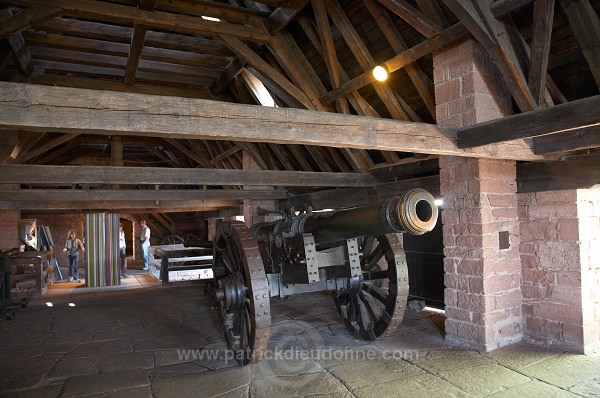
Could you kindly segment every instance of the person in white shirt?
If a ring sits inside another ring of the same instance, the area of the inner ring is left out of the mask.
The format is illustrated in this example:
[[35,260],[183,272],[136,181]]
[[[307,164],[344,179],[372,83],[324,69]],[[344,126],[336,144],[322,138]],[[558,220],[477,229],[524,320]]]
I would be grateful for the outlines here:
[[150,229],[147,227],[145,219],[140,221],[141,228],[140,235],[140,239],[142,250],[144,261],[144,266],[143,270],[149,270],[148,255],[148,251],[150,244]]
[[120,263],[120,276],[123,278],[129,277],[128,276],[126,272],[127,268],[126,257],[126,246],[125,235],[122,224],[120,224],[119,227],[119,241]]

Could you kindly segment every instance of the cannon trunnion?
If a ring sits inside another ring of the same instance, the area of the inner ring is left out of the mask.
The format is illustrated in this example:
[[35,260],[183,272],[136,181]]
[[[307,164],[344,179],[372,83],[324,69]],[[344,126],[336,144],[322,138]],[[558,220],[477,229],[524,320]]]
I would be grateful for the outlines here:
[[287,211],[282,219],[267,223],[256,223],[250,230],[242,222],[223,222],[214,243],[213,263],[214,295],[222,320],[226,341],[240,363],[244,365],[252,361],[259,361],[267,349],[271,326],[270,297],[286,297],[293,294],[327,290],[332,291],[337,311],[346,327],[356,338],[371,340],[393,333],[402,320],[408,296],[409,286],[406,258],[399,239],[398,233],[422,234],[432,230],[437,222],[438,209],[431,194],[422,189],[413,189],[387,200],[367,205],[325,212],[304,211],[297,215],[292,211]]

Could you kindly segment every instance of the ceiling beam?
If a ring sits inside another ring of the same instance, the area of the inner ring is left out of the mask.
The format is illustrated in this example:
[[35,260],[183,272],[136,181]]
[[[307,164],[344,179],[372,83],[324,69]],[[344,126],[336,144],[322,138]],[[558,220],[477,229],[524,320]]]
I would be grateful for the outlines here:
[[36,24],[59,15],[61,12],[61,8],[50,7],[40,4],[34,6],[24,10],[16,15],[6,16],[0,22],[0,38],[5,38],[11,35],[21,32],[30,28]]
[[589,0],[580,0],[576,1],[568,0],[560,0],[560,3],[568,19],[572,30],[580,45],[582,51],[598,87],[600,88],[600,18],[592,6]]
[[60,201],[47,200],[43,201],[20,201],[0,201],[0,209],[41,210],[47,211],[52,210],[60,210],[71,213],[78,213],[86,210],[109,211],[114,211],[119,212],[127,209],[127,213],[131,213],[135,210],[150,213],[151,208],[162,213],[167,212],[175,212],[210,211],[225,208],[236,207],[241,205],[241,201],[237,200],[215,200],[205,201],[201,200],[189,201],[141,201],[137,202],[128,200],[124,201],[113,201],[109,202],[101,201]]
[[[227,140],[327,146],[342,148],[370,149],[463,156],[531,160],[541,158],[532,152],[526,143],[517,141],[466,150],[458,148],[456,142],[456,130],[429,124],[285,108],[272,108],[177,97],[156,96],[69,88],[32,85],[18,83],[0,82],[0,129],[67,132],[106,135],[121,135],[172,138]],[[600,101],[599,95],[582,101],[590,102]],[[545,120],[538,120],[537,129],[541,125],[548,129],[553,127],[543,125]],[[600,113],[600,105],[587,114]]]
[[292,0],[275,9],[265,22],[265,26],[271,35],[273,36],[277,34],[287,26],[303,8],[307,5],[310,0]]
[[533,22],[531,45],[531,64],[529,69],[528,84],[534,100],[538,106],[542,105],[546,92],[546,83],[547,69],[550,50],[555,0],[537,0],[534,5]]
[[457,133],[458,146],[462,148],[469,148],[494,143],[555,133],[565,130],[586,127],[590,125],[600,124],[600,95],[565,103],[541,110],[517,114],[459,129]]
[[[6,37],[6,39],[13,55],[13,58],[17,66],[22,73],[27,76],[31,76],[35,70],[35,66],[28,48],[21,33],[16,33]],[[13,17],[10,8],[5,8],[0,10],[0,17],[7,18]]]
[[578,150],[596,148],[600,148],[600,125],[595,125],[589,127],[548,135],[533,138],[533,149],[536,154],[544,154]]
[[21,189],[19,190],[0,190],[0,201],[43,201],[47,200],[58,201],[132,201],[188,201],[211,200],[242,200],[246,199],[259,200],[273,200],[286,199],[289,195],[284,189],[258,189],[228,190],[214,189],[210,190],[194,189],[172,189],[168,190],[156,189]]
[[491,11],[494,17],[500,19],[528,5],[535,0],[496,0],[491,6]]
[[[124,82],[127,84],[135,84],[135,77],[144,45],[146,34],[149,27],[143,24],[134,24],[129,48],[129,52],[125,71]],[[138,0],[138,9],[148,11],[153,11],[155,0]]]
[[92,166],[0,165],[0,183],[43,184],[118,184],[141,185],[147,184],[154,185],[207,185],[211,186],[232,185],[257,186],[301,186],[370,187],[375,181],[369,174],[308,172],[269,170],[245,170],[223,169],[137,167]]
[[[53,0],[52,5],[63,10],[64,15],[100,20],[112,23],[120,23],[129,25],[140,24],[163,30],[205,35],[228,35],[252,42],[268,42],[268,34],[264,27],[262,29],[255,26],[235,24],[223,21],[217,23],[205,20],[198,16],[185,15],[161,11],[151,11],[141,10],[134,7],[101,1],[93,0]],[[5,3],[29,7],[37,3],[37,0],[10,0]]]
[[425,37],[429,38],[441,32],[442,28],[436,23],[404,0],[376,0],[405,21]]
[[[386,70],[390,73],[409,65],[439,49],[457,41],[469,33],[462,23],[457,23],[438,34],[393,57],[382,63]],[[362,74],[343,84],[340,87],[329,92],[320,98],[321,102],[326,105],[334,101],[339,98],[359,89],[376,81],[371,70],[367,70]]]

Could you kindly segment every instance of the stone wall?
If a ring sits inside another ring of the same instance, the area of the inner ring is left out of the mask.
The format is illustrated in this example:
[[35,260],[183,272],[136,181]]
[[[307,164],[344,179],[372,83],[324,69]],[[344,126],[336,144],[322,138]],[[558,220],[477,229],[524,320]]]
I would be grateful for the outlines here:
[[18,222],[20,218],[20,210],[0,210],[0,251],[5,251],[18,248],[20,243],[18,237]]
[[521,258],[523,269],[523,305],[526,339],[532,342],[555,346],[577,352],[589,352],[600,346],[600,189],[584,189],[518,194],[521,223]]

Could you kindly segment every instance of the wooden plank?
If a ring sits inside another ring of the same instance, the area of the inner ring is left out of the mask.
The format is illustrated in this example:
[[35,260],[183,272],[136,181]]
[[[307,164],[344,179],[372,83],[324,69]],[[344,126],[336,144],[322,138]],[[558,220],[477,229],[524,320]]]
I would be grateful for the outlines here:
[[156,8],[161,10],[183,14],[199,16],[206,16],[220,19],[220,20],[234,23],[247,24],[255,26],[261,25],[266,21],[266,17],[263,12],[248,8],[235,6],[212,1],[194,0],[156,0]]
[[448,22],[444,14],[436,0],[416,0],[417,5],[421,11],[436,23],[443,28],[448,27]]
[[[443,31],[439,34],[397,55],[382,63],[383,66],[391,73],[412,63],[423,57],[428,55],[437,50],[459,40],[467,35],[468,31],[462,23],[458,23]],[[370,70],[343,84],[337,89],[332,90],[320,98],[321,102],[325,104],[329,104],[338,98],[363,87],[375,81],[371,71]]]
[[553,190],[582,189],[594,187],[600,183],[600,156],[597,152],[592,154],[570,157],[563,161],[550,163],[540,162],[526,162],[517,164],[517,192],[536,192]]
[[266,28],[272,36],[274,36],[281,32],[309,2],[311,0],[291,0],[284,5],[277,8],[273,11],[265,23]]
[[[32,75],[35,70],[35,66],[32,60],[31,55],[21,33],[16,33],[6,38],[9,47],[12,52],[16,65],[22,73],[28,76]],[[0,9],[0,17],[5,18],[11,18],[13,15],[10,8]]]
[[239,58],[235,57],[227,66],[215,80],[210,87],[210,91],[215,94],[221,93],[226,87],[230,85],[233,79],[243,70],[244,64]]
[[504,141],[550,134],[564,130],[580,128],[600,123],[600,94],[592,97],[582,99],[540,110],[513,115],[498,119],[459,129],[457,133],[458,146],[462,148],[471,147]]
[[167,190],[157,189],[21,189],[19,190],[0,190],[0,201],[42,201],[46,200],[59,201],[128,201],[188,201],[211,200],[241,200],[245,199],[260,200],[277,200],[284,199],[289,196],[286,190],[280,189],[255,189],[233,190],[212,189],[208,190],[196,189],[173,189]]
[[[399,54],[405,51],[409,48],[387,12],[374,0],[363,0],[363,2],[375,20],[377,24],[390,44],[395,53]],[[431,116],[435,119],[436,115],[433,84],[417,63],[411,63],[404,66],[405,70],[418,92],[425,105],[429,111]],[[419,120],[411,116],[411,120]]]
[[201,166],[206,168],[210,168],[211,166],[208,160],[204,159],[189,148],[185,146],[185,144],[174,139],[165,138],[166,143],[167,142],[185,155],[189,158],[193,160]]
[[422,158],[418,157],[413,157],[401,159],[394,163],[378,164],[370,168],[369,171],[378,181],[393,181],[411,178],[426,175],[439,174],[438,157],[433,155]]
[[495,18],[501,19],[507,16],[512,13],[521,9],[533,2],[535,0],[497,0],[491,4],[491,11]]
[[279,64],[290,78],[296,87],[300,87],[311,102],[313,109],[321,111],[333,111],[333,108],[329,108],[321,104],[318,99],[320,95],[324,94],[326,90],[318,75],[314,70],[292,37],[286,32],[281,32],[278,36],[273,36],[267,46]]
[[185,212],[208,211],[241,206],[241,201],[237,200],[208,200],[204,201],[200,200],[186,201],[164,201],[160,202],[150,201],[140,201],[136,202],[131,200],[106,202],[98,201],[54,201],[49,199],[42,201],[0,201],[0,209],[19,209],[25,211],[29,210],[58,211],[64,211],[71,214],[83,211],[110,211],[121,212],[126,209],[128,213],[138,212],[145,213],[150,213],[149,209],[153,209],[159,212]]
[[[133,30],[131,27],[113,25],[106,23],[102,23],[62,18],[55,18],[39,25],[37,28],[50,34],[59,34],[70,38],[74,37],[91,39],[103,41],[109,41],[126,44],[130,43]],[[146,45],[151,47],[163,49],[168,49],[199,54],[205,54],[217,57],[233,57],[232,53],[218,41],[210,38],[193,37],[177,34],[163,32],[149,31],[146,35]]]
[[456,130],[435,125],[294,109],[272,108],[176,97],[158,96],[22,84],[18,83],[0,82],[0,129],[23,129],[35,131],[52,131],[101,135],[118,135],[173,138],[227,140],[329,146],[343,148],[372,149],[433,154],[530,160],[538,158],[524,142],[511,142],[466,150],[458,148],[455,142]]
[[219,155],[209,161],[210,164],[214,164],[221,161],[239,151],[243,149],[241,147],[237,145],[233,145],[227,150],[223,152]]
[[51,183],[56,184],[128,184],[141,185],[145,184],[172,185],[206,185],[291,186],[331,186],[340,187],[347,186],[366,187],[371,186],[374,181],[370,175],[347,173],[300,172],[292,171],[264,170],[203,169],[199,168],[166,168],[144,167],[63,166],[11,165],[0,165],[0,183],[45,184]]
[[[26,132],[18,132],[18,139],[13,148],[9,156],[3,160],[2,164],[10,164],[15,163],[16,160],[22,152],[24,148],[32,133],[24,131]],[[12,135],[12,132],[7,132],[7,134]]]
[[149,27],[139,24],[135,24],[134,27],[131,40],[129,53],[125,70],[125,74],[124,79],[125,84],[135,84],[135,75],[137,70],[144,45],[146,33]]
[[546,78],[547,74],[548,58],[550,50],[552,28],[554,13],[554,0],[537,0],[534,6],[532,36],[531,45],[531,62],[529,70],[528,84],[535,102],[539,107],[541,105],[546,93]]
[[0,29],[0,39],[21,32],[30,28],[37,24],[61,14],[61,8],[50,7],[40,4],[35,5],[22,11],[18,14],[7,17],[1,20]]
[[600,18],[592,6],[589,0],[561,0],[560,3],[567,16],[572,30],[580,45],[581,49],[593,75],[597,85],[600,89]]
[[[200,17],[160,11],[151,11],[139,10],[133,7],[96,0],[53,0],[52,5],[63,9],[64,15],[87,18],[94,20],[100,20],[112,23],[120,23],[129,25],[138,24],[148,25],[154,28],[185,33],[208,35],[228,35],[253,42],[268,42],[268,35],[266,30],[247,25],[240,25],[222,21],[218,23],[204,20]],[[10,4],[16,4],[28,7],[37,4],[36,0],[10,0]]]
[[490,4],[488,0],[472,0],[482,19],[488,28],[491,36],[492,36],[496,45],[487,49],[494,58],[504,80],[520,110],[524,112],[539,108],[534,100],[527,83],[519,58],[516,54],[510,35],[509,28],[504,22],[496,20],[491,13],[490,8]]
[[554,153],[561,152],[578,150],[596,148],[600,148],[600,125],[596,125],[587,127],[539,137],[533,137],[533,149],[535,153],[540,154]]
[[443,1],[464,25],[477,41],[487,49],[493,48],[496,44],[494,39],[491,35],[471,0],[443,0]]
[[[365,71],[371,72],[376,63],[369,50],[356,30],[340,5],[336,2],[327,2],[327,10],[330,16],[361,67]],[[384,82],[379,82],[373,85],[376,92],[393,118],[403,120],[409,120],[409,117],[399,104],[389,86]]]
[[444,29],[440,26],[428,17],[412,6],[405,0],[376,0],[404,20],[424,36],[428,38],[438,34]]
[[34,158],[35,157],[43,154],[58,146],[70,141],[80,135],[80,133],[67,133],[44,144],[40,146],[35,147],[35,149],[31,150],[24,154],[18,157],[16,161],[22,163]]
[[295,86],[284,76],[238,39],[234,37],[223,36],[219,36],[219,38],[222,42],[242,59],[259,71],[266,74],[273,81],[292,97],[303,105],[307,109],[314,109],[314,106],[304,92]]

